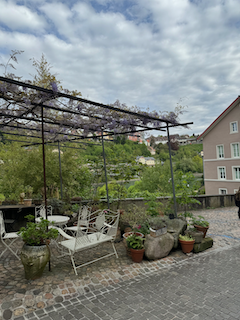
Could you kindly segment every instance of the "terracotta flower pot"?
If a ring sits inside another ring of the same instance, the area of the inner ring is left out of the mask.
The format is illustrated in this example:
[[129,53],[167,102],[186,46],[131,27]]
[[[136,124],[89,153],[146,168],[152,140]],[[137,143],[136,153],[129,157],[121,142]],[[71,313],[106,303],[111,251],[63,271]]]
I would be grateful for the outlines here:
[[145,250],[144,248],[142,249],[134,249],[130,248],[131,256],[133,262],[135,262],[140,263],[143,259],[144,254]]
[[193,245],[194,247],[195,240],[185,241],[187,240],[180,240],[179,238],[179,244],[180,242],[183,253],[190,253],[193,249]]
[[200,226],[198,225],[194,225],[195,228],[199,231],[203,232],[203,237],[204,239],[209,228],[209,226],[207,227]]

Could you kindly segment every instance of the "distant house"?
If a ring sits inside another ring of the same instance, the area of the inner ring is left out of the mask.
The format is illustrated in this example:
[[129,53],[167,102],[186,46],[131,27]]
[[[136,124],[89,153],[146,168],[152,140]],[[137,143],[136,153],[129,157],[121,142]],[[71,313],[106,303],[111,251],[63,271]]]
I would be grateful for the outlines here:
[[139,142],[139,138],[140,136],[136,133],[131,134],[133,135],[128,135],[128,139],[131,141],[137,142],[138,140]]
[[140,163],[145,164],[149,166],[154,166],[155,164],[155,159],[152,157],[150,157],[138,156],[136,159],[137,162]]
[[236,192],[240,186],[240,152],[239,148],[240,140],[240,97],[238,97],[198,138],[198,140],[203,140],[204,168],[204,172],[205,192],[207,195],[214,194],[232,194]]
[[[185,145],[199,143],[197,140],[197,136],[191,137],[188,136],[190,135],[183,135],[179,136],[178,134],[174,135],[170,135],[169,137],[171,142],[175,143],[176,142],[180,145]],[[160,143],[164,144],[168,143],[168,139],[167,136],[163,136],[165,137],[156,137],[155,139],[155,143],[156,145]]]
[[155,149],[153,147],[149,146],[148,149],[150,151],[151,155],[155,155],[156,153]]

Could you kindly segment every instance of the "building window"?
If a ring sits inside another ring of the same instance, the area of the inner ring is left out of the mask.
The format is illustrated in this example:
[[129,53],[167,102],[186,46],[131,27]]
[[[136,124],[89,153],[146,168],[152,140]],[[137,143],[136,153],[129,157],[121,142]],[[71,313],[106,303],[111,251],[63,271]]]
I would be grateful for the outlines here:
[[237,158],[239,158],[240,155],[239,150],[239,143],[232,143],[232,157]]
[[240,167],[233,167],[233,180],[240,180]]
[[226,179],[226,174],[225,167],[218,167],[218,176],[220,180],[222,180]]
[[225,195],[226,193],[227,195],[227,189],[225,189],[221,188],[220,190],[219,188],[219,194]]
[[231,122],[230,125],[230,133],[237,133],[238,131],[238,124],[235,120],[235,122]]
[[224,158],[224,146],[222,145],[218,145],[217,148],[217,157],[220,158]]

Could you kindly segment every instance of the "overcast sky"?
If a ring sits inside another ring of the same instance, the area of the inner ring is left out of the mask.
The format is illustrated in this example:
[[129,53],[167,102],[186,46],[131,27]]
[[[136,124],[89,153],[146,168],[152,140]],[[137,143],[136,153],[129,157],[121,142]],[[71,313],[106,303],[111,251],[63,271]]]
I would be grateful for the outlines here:
[[[240,94],[239,86],[240,66],[240,0],[106,0],[65,0],[60,1],[42,0],[0,0],[0,63],[6,63],[12,49],[25,51],[18,58],[15,74],[29,80],[34,72],[30,58],[40,60],[43,52],[53,71],[66,89],[81,91],[83,97],[106,104],[114,102],[118,99],[129,106],[135,105],[144,110],[173,111],[178,103],[187,106],[185,114],[180,117],[181,122],[195,122],[189,129],[171,130],[170,133],[189,134],[201,134]],[[5,71],[1,67],[0,75]]]

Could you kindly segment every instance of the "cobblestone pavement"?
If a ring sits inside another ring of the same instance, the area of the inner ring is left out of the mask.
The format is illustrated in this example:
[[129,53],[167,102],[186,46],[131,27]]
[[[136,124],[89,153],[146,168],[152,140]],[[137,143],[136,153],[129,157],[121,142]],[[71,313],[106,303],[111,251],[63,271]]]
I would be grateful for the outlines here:
[[[141,264],[133,263],[127,255],[125,248],[122,242],[116,244],[120,259],[113,257],[99,261],[89,266],[80,269],[78,277],[74,274],[69,257],[59,260],[53,258],[51,262],[51,272],[46,268],[42,277],[34,281],[28,281],[24,279],[24,272],[21,263],[13,256],[8,254],[0,260],[0,319],[16,319],[20,320],[29,319],[84,319],[150,319],[240,319],[240,307],[238,293],[240,289],[240,280],[238,268],[240,258],[238,253],[240,249],[240,221],[238,217],[236,207],[212,209],[201,211],[193,211],[195,215],[201,214],[211,223],[208,233],[214,240],[213,247],[200,254],[185,255],[179,250],[173,251],[168,257],[153,261],[144,260]],[[109,248],[107,247],[96,248],[90,254],[99,255]],[[81,255],[81,260],[85,262],[90,252]],[[18,241],[19,249],[23,243]]]

